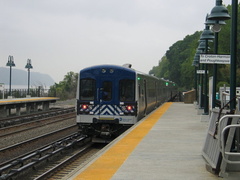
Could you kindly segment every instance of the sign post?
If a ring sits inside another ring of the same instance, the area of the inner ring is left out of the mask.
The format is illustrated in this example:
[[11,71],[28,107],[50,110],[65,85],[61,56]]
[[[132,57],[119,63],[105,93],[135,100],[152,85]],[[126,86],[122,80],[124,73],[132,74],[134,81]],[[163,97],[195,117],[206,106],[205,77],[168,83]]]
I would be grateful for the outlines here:
[[[230,61],[230,55],[211,54],[200,54],[200,60],[199,62],[203,64],[214,64],[216,66],[218,64],[231,64]],[[212,97],[209,102],[211,102],[211,99],[213,103],[212,107],[215,107],[216,90],[216,75],[216,73],[215,76],[212,77],[215,78],[214,80],[213,78],[212,91]]]
[[200,63],[209,64],[230,64],[230,55],[226,55],[212,54],[200,54]]

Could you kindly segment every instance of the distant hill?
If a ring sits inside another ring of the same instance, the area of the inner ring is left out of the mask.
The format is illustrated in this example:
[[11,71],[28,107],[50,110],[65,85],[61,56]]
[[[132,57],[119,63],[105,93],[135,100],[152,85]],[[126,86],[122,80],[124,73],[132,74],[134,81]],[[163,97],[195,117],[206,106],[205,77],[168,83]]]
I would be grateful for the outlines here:
[[[36,72],[30,72],[30,86],[50,86],[54,84],[55,83],[51,76],[47,75],[49,74],[44,74]],[[26,71],[14,68],[12,68],[12,85],[24,85],[22,86],[28,85],[28,72]],[[0,83],[4,83],[5,85],[9,85],[10,72],[10,68],[0,67]]]

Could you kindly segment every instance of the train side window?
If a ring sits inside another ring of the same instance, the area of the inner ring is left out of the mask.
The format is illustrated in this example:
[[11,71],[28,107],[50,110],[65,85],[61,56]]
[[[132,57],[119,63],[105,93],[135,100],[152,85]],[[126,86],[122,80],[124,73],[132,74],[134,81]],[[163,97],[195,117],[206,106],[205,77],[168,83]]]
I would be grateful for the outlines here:
[[135,99],[135,82],[134,80],[124,79],[119,81],[120,93],[120,101],[134,101]]
[[103,92],[102,96],[102,100],[106,101],[110,101],[112,98],[112,82],[110,81],[104,81],[103,83],[103,87],[102,91],[103,89],[102,94]]
[[81,79],[80,82],[80,100],[87,100],[91,101],[94,100],[95,91],[96,87],[96,83],[94,79]]

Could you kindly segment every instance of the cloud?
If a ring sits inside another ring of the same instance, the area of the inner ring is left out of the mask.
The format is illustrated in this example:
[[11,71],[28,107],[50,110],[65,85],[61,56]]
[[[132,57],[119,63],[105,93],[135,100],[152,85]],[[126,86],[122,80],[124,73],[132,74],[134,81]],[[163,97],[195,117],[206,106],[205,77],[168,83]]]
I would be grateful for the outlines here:
[[159,61],[171,45],[177,41],[182,39],[187,35],[204,29],[204,22],[206,15],[211,9],[215,5],[215,1],[204,0],[200,1],[184,0],[181,1],[171,0],[166,1],[160,0],[75,0],[7,0],[1,1],[0,8],[0,55],[1,61],[0,66],[4,66],[9,55],[13,55],[15,59],[16,68],[24,69],[27,59],[31,58],[34,67],[33,71],[50,74],[57,82],[63,79],[67,72],[72,71],[77,72],[87,66],[105,63],[117,64],[132,63],[134,68],[147,73],[152,67],[157,65]]

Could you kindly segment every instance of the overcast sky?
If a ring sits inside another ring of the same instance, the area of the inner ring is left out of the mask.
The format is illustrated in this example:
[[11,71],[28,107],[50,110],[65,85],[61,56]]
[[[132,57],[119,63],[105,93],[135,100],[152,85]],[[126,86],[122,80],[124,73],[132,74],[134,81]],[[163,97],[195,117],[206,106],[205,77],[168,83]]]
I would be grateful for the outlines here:
[[[76,72],[86,67],[99,64],[114,64],[121,65],[127,63],[131,63],[133,68],[143,72],[147,73],[151,70],[153,66],[157,66],[159,61],[164,55],[172,44],[197,31],[203,30],[206,14],[210,12],[215,5],[215,0],[0,0],[0,67],[6,67],[7,60],[9,55],[13,55],[16,66],[15,68],[24,69],[28,58],[32,60],[33,69],[31,71],[46,73],[50,75],[57,83],[62,80],[67,73],[71,71]],[[231,4],[231,0],[223,0],[223,4]]]

